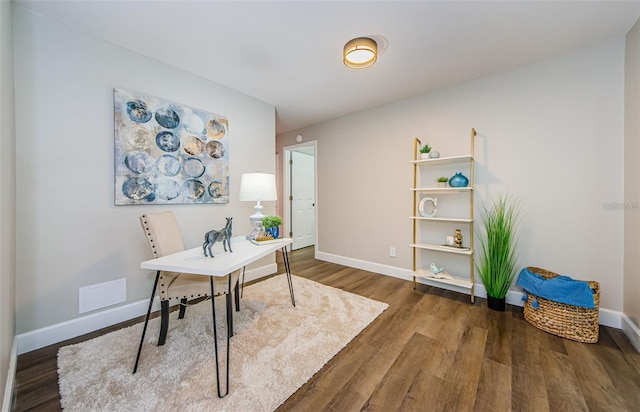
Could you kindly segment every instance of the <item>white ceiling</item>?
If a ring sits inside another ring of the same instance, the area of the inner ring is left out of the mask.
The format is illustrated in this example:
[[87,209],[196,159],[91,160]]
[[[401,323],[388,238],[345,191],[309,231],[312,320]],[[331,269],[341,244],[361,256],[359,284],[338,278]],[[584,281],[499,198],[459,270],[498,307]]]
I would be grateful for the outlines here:
[[[207,78],[272,104],[277,110],[277,132],[281,133],[454,84],[538,61],[624,36],[640,15],[640,1],[300,1],[171,1],[15,0],[19,3],[88,33],[174,66]],[[350,38],[373,35],[385,49],[374,67],[361,71],[348,70],[341,62],[342,47]]]

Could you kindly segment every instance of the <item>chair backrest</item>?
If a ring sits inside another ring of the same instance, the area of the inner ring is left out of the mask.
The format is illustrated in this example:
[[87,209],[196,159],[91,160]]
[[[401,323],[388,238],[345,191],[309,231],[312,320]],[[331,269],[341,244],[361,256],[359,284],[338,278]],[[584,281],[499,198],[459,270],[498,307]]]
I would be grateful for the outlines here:
[[161,257],[170,254],[182,251],[184,250],[184,242],[181,233],[174,216],[171,211],[149,214],[145,214],[140,217],[140,221],[147,240],[154,258]]

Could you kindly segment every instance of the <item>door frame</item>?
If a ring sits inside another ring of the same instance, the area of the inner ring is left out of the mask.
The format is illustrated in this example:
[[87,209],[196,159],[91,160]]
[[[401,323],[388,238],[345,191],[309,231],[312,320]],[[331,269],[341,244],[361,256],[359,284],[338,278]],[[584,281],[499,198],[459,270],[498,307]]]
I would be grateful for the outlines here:
[[[318,154],[317,149],[317,140],[307,142],[283,147],[282,152],[283,190],[282,189],[283,196],[282,209],[284,235],[288,237],[291,230],[291,202],[289,198],[291,194],[291,178],[290,174],[291,170],[289,164],[290,152],[303,148],[312,147],[314,153],[313,157],[314,179],[314,198],[315,202],[314,213],[315,235],[314,244],[314,256],[318,251],[318,200],[317,167],[318,164],[317,159]],[[287,247],[291,250],[292,244]]]

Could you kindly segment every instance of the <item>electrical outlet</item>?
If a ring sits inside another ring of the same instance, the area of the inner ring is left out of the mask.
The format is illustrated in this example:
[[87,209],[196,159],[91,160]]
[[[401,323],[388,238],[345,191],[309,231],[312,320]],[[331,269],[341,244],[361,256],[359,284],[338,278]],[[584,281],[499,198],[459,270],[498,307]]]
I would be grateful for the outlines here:
[[389,250],[389,255],[390,257],[394,257],[395,259],[396,255],[396,248],[394,247],[390,247]]

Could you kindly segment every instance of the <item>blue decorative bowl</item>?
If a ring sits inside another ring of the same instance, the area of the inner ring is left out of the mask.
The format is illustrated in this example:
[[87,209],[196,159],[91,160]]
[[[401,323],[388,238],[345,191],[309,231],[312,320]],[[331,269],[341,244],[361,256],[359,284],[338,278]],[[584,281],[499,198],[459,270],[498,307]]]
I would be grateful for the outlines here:
[[449,179],[449,185],[452,187],[467,187],[469,183],[469,179],[463,175],[462,174],[461,172],[457,172],[456,174]]

